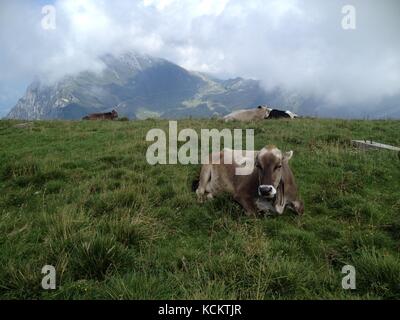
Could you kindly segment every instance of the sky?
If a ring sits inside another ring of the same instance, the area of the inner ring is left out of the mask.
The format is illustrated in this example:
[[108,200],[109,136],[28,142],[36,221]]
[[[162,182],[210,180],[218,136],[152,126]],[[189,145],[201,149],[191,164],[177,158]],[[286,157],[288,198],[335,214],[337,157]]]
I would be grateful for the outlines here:
[[[5,115],[23,95],[27,86],[37,76],[51,83],[66,75],[88,70],[100,72],[104,67],[98,57],[107,53],[118,54],[128,51],[135,51],[165,58],[188,69],[210,73],[223,78],[242,76],[246,78],[259,79],[267,91],[278,88],[320,98],[330,107],[379,103],[382,99],[400,94],[400,2],[396,0],[231,0],[60,0],[52,1],[0,0],[0,116]],[[48,11],[41,13],[45,5],[55,6],[54,28],[43,26],[43,20],[49,21]],[[355,19],[347,21],[349,11],[342,11],[345,5],[351,5],[355,13]],[[343,20],[355,28],[343,29]]]

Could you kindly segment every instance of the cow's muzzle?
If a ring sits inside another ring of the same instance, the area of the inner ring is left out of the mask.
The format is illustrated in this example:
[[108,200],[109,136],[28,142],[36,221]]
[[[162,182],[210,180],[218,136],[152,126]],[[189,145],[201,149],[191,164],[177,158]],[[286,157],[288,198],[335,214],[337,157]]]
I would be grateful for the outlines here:
[[271,199],[275,197],[277,193],[277,191],[274,186],[270,185],[260,185],[258,191],[260,196],[265,197],[269,199]]

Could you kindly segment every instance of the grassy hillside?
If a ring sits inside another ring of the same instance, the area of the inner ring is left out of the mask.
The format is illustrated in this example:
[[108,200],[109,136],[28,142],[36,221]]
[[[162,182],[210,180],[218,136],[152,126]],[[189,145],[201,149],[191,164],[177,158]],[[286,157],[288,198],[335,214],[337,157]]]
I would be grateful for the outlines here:
[[[255,128],[257,150],[268,144],[275,144],[283,150],[294,150],[294,157],[291,163],[306,206],[305,215],[301,218],[288,213],[279,217],[246,218],[241,208],[225,196],[203,205],[198,204],[190,188],[192,180],[198,176],[199,166],[170,165],[166,166],[149,166],[144,156],[149,145],[145,140],[146,132],[152,128],[168,129],[168,122],[151,120],[135,122],[35,122],[32,128],[14,129],[16,122],[0,121],[0,298],[62,299],[66,298],[157,299],[321,299],[400,298],[400,162],[397,153],[386,151],[360,151],[350,146],[350,139],[369,138],[389,144],[400,145],[400,121],[353,121],[304,119],[296,121],[267,121],[255,124],[225,124],[219,121],[181,121],[178,128]],[[58,290],[49,292],[41,288],[41,267],[47,264],[56,266]],[[349,292],[341,289],[342,267],[347,264],[355,265],[357,273],[357,290]]]

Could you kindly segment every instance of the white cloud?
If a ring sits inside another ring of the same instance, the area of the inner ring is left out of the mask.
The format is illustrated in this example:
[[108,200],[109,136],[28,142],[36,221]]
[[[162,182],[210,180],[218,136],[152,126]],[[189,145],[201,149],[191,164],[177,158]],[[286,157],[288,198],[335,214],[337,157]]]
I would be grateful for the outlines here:
[[0,36],[2,40],[2,50],[0,54],[0,84],[20,79],[25,81],[37,74],[46,76],[52,81],[68,73],[76,73],[83,70],[101,70],[102,65],[98,57],[106,53],[120,53],[129,49],[167,58],[187,68],[227,76],[241,76],[260,79],[267,89],[278,87],[324,98],[332,105],[380,101],[383,96],[400,94],[400,43],[398,39],[400,4],[395,0],[376,1],[372,0],[352,1],[357,10],[357,30],[344,31],[341,27],[343,1],[295,0],[133,0],[57,0],[54,4],[57,10],[57,30],[48,32],[40,27],[41,7],[30,1],[0,1]]

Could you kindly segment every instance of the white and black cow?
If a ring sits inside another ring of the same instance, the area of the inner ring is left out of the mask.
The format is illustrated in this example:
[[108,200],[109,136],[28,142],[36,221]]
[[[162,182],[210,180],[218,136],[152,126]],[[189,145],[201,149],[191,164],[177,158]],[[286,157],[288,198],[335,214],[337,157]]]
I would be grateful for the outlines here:
[[277,119],[284,118],[293,119],[298,118],[300,117],[296,114],[288,110],[286,111],[284,111],[276,109],[271,109],[269,112],[268,117],[267,115],[266,119]]

